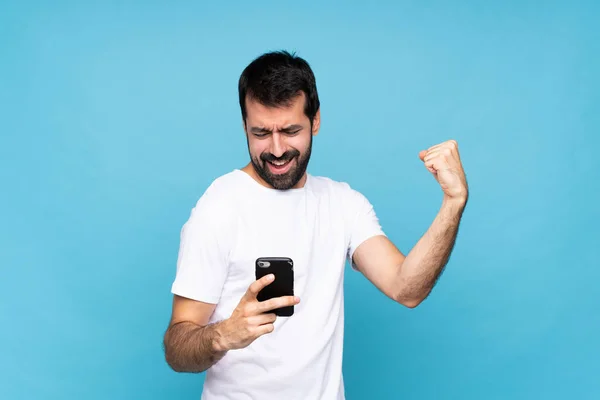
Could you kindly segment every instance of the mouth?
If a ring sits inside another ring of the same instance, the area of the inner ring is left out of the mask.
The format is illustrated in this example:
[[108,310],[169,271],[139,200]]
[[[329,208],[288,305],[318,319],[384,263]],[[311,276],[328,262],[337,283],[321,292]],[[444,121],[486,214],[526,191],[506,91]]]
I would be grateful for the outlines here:
[[286,161],[267,161],[266,163],[271,173],[278,175],[288,172],[292,165],[294,158],[291,159]]

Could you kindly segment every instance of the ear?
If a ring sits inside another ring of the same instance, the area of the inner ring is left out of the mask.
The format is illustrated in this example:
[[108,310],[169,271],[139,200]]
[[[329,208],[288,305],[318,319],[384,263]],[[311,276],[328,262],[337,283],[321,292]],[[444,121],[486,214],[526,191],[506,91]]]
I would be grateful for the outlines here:
[[320,127],[321,118],[320,117],[320,107],[317,111],[313,120],[313,127],[312,132],[313,136],[316,136],[318,134]]

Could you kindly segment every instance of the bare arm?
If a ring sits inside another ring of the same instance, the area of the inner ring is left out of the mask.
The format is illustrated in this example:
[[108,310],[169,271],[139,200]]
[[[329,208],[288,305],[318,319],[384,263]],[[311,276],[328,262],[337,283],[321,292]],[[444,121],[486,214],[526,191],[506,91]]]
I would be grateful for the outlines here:
[[445,202],[429,228],[409,253],[399,269],[398,288],[396,295],[396,300],[408,306],[416,306],[428,296],[448,262],[449,258],[454,246],[464,205]]
[[214,304],[205,303],[174,295],[172,317],[163,341],[166,361],[176,372],[203,372],[214,364],[225,355],[227,351],[219,351],[217,344],[219,323],[215,324],[207,324],[215,308]]
[[430,293],[447,263],[455,243],[463,207],[458,204],[444,204],[430,227],[405,257],[386,236],[377,236],[367,240],[357,248],[354,257],[354,261],[358,269],[386,295],[404,305],[411,308],[421,303]]
[[279,308],[299,304],[299,298],[292,296],[279,297],[259,302],[256,295],[265,287],[273,282],[274,277],[270,274],[252,283],[228,319],[212,324],[207,324],[214,310],[216,305],[188,299],[178,296],[174,297],[171,321],[164,337],[165,359],[172,369],[178,372],[203,372],[223,358],[228,351],[246,347],[258,338],[273,331],[276,314],[268,312]]
[[408,307],[416,307],[428,296],[447,263],[454,246],[463,212],[467,202],[468,190],[465,176],[461,165],[456,142],[450,141],[421,152],[420,156],[429,170],[440,184],[444,192],[442,206],[430,227],[405,257],[386,236],[378,236],[368,239],[357,248],[353,256],[353,260],[357,268],[384,293],[391,298]]

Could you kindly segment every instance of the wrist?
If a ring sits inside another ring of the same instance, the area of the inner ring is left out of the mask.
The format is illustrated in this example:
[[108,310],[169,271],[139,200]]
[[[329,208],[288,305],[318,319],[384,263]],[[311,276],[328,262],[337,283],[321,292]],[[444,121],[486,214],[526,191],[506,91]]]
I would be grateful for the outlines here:
[[442,203],[442,208],[454,211],[460,213],[463,211],[466,206],[468,200],[468,196],[460,197],[450,197],[444,196]]
[[213,334],[211,337],[211,343],[213,351],[219,353],[226,352],[231,349],[229,349],[225,334],[226,326],[226,320],[214,325]]

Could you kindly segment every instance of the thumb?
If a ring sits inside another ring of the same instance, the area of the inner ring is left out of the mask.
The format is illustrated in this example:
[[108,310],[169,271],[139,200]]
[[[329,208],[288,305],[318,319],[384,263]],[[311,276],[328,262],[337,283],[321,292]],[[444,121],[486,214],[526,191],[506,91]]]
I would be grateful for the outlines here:
[[424,160],[425,155],[426,157],[427,152],[426,150],[423,150],[419,152],[419,157],[423,162]]

